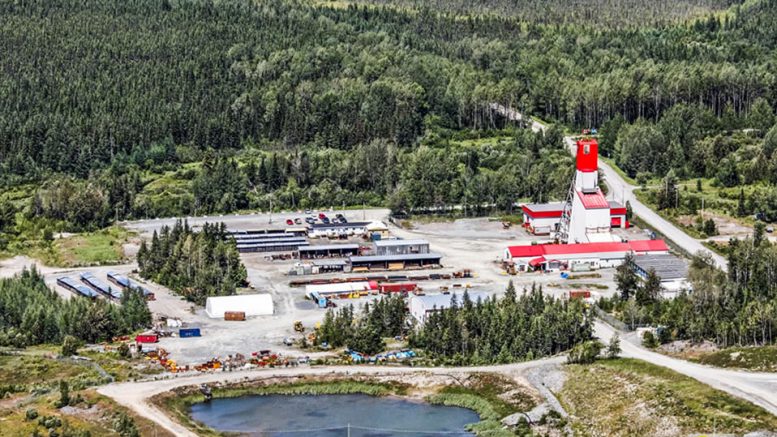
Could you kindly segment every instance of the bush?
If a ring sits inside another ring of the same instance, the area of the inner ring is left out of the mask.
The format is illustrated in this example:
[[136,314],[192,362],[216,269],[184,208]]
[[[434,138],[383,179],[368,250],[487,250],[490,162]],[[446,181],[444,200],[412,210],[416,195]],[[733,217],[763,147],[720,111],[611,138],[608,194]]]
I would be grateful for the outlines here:
[[25,414],[26,420],[31,421],[31,420],[35,420],[38,416],[38,412],[35,408],[30,408],[26,410]]
[[80,345],[79,344],[78,340],[74,337],[70,335],[65,335],[62,346],[61,353],[64,356],[68,356],[77,355],[77,350]]
[[123,344],[120,344],[117,350],[118,353],[121,358],[128,359],[131,357],[129,346],[125,343],[121,343]]
[[600,353],[604,345],[597,340],[591,340],[579,344],[573,347],[567,355],[567,364],[589,364],[594,362]]
[[650,331],[646,331],[643,335],[642,344],[647,348],[652,349],[657,348],[659,344],[658,340],[654,334]]

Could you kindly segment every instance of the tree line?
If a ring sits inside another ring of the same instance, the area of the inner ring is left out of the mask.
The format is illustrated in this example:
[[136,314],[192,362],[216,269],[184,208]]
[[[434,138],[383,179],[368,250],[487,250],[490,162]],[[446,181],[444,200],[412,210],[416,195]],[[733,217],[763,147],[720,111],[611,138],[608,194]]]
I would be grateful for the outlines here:
[[433,357],[445,363],[459,365],[470,365],[502,363],[535,359],[563,352],[592,338],[592,320],[581,303],[575,300],[562,300],[544,294],[541,287],[535,287],[518,295],[511,281],[503,298],[473,301],[465,291],[460,301],[455,294],[448,308],[429,313],[424,324],[411,334],[410,341],[411,346],[422,348]]
[[[265,149],[328,148],[348,150],[380,139],[401,147],[413,146],[431,125],[455,130],[499,128],[505,122],[489,108],[495,102],[575,126],[596,126],[619,115],[631,122],[639,118],[657,120],[678,103],[699,104],[721,118],[729,109],[738,115],[749,114],[759,97],[774,105],[775,81],[768,62],[774,49],[777,1],[767,0],[723,14],[678,24],[640,24],[629,28],[565,25],[565,17],[550,25],[499,14],[463,18],[445,8],[416,11],[364,6],[329,8],[291,0],[257,3],[244,0],[213,1],[36,1],[2,4],[2,69],[16,73],[4,77],[0,92],[0,162],[5,183],[45,177],[55,171],[86,178],[115,161],[135,160],[147,165],[176,158],[186,162],[200,159],[207,148],[222,150],[256,147]],[[601,8],[595,16],[626,8],[636,14],[648,6],[630,2]],[[726,3],[709,1],[702,6],[714,10]],[[514,7],[535,9],[537,1]],[[673,2],[688,10],[691,2]],[[48,33],[33,31],[45,25]]]
[[762,225],[757,225],[754,237],[742,240],[732,239],[728,257],[728,274],[718,270],[709,257],[695,256],[691,263],[689,275],[692,291],[682,292],[674,299],[664,299],[655,289],[655,284],[641,284],[628,267],[619,270],[616,279],[620,296],[599,302],[602,308],[615,314],[631,327],[642,325],[660,326],[659,341],[665,343],[674,340],[711,341],[721,346],[773,345],[777,341],[775,329],[777,325],[777,272],[774,267],[777,263],[777,246],[768,243]]
[[158,233],[154,231],[150,245],[143,241],[137,255],[138,269],[142,277],[167,286],[189,300],[200,305],[204,304],[208,296],[218,296],[235,295],[237,287],[246,286],[247,272],[240,259],[234,240],[229,236],[223,223],[215,224],[205,223],[199,231],[195,231],[185,221],[177,220],[173,227],[165,226]]
[[406,334],[410,326],[408,318],[405,299],[400,295],[392,295],[380,299],[372,303],[366,303],[361,314],[355,314],[353,305],[346,306],[336,311],[332,309],[327,310],[321,326],[317,331],[316,344],[320,345],[326,343],[332,347],[340,347],[344,346],[351,350],[371,355],[381,352],[386,347],[383,337],[393,337]]
[[139,291],[128,290],[123,293],[120,305],[114,305],[104,299],[90,300],[76,297],[65,300],[47,286],[42,275],[33,267],[12,278],[0,279],[0,345],[19,347],[23,347],[45,343],[61,343],[66,336],[71,336],[83,342],[94,343],[109,340],[116,336],[128,334],[151,325],[152,318],[145,299]]

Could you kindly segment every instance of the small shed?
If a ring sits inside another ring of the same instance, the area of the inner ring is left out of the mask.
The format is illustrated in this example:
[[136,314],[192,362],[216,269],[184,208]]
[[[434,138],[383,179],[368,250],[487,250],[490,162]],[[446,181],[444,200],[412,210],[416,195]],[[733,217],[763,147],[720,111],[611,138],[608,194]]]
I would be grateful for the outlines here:
[[265,293],[263,294],[252,294],[228,296],[218,296],[208,297],[206,303],[206,313],[211,318],[223,319],[226,312],[236,312],[234,311],[244,312],[246,316],[271,315],[275,312],[271,295]]

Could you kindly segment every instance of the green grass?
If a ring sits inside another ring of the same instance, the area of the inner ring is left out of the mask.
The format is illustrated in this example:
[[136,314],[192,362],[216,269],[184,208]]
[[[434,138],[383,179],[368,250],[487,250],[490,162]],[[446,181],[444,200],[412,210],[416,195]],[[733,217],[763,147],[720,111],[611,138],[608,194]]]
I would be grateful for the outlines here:
[[93,232],[77,234],[64,238],[59,238],[48,244],[44,243],[30,246],[22,252],[34,258],[40,259],[46,265],[61,267],[79,267],[120,264],[126,262],[123,251],[122,245],[128,241],[134,234],[119,226],[114,226]]
[[693,361],[718,367],[737,368],[758,371],[773,372],[777,372],[777,346],[763,346],[761,347],[738,347],[728,348],[714,352],[706,353],[692,359]]
[[623,179],[628,183],[634,186],[639,186],[639,183],[635,179],[631,177],[623,170],[617,165],[613,159],[605,157],[600,155],[599,158],[606,163]]
[[711,432],[731,433],[740,434],[758,430],[777,430],[777,418],[761,408],[675,372],[643,361],[630,359],[601,360],[592,365],[567,365],[568,379],[560,393],[560,399],[572,417],[573,428],[579,435],[684,435]]
[[0,356],[0,386],[11,385],[21,386],[26,391],[37,385],[53,387],[59,380],[64,379],[83,382],[100,379],[98,373],[91,367],[70,361],[58,360],[42,355],[21,355],[9,354]]

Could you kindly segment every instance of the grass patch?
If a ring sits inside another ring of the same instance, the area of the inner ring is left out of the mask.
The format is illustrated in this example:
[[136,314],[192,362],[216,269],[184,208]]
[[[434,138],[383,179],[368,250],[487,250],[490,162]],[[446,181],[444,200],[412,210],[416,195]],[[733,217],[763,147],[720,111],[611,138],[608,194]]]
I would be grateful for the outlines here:
[[41,355],[33,355],[1,354],[0,359],[0,387],[15,386],[15,392],[28,391],[38,388],[54,388],[59,380],[65,379],[80,387],[102,383],[102,379],[95,369],[90,366],[75,362],[70,360],[58,359]]
[[728,255],[728,242],[712,241],[702,241],[702,245],[709,249],[715,253],[724,257]]
[[718,367],[733,368],[738,368],[758,371],[771,372],[777,372],[777,346],[763,346],[761,347],[735,347],[707,353],[701,355],[691,360]]
[[560,400],[571,415],[573,430],[582,435],[687,435],[714,431],[739,434],[760,430],[777,430],[777,418],[761,408],[675,372],[643,361],[630,359],[601,360],[592,365],[567,365],[568,378],[560,394]]
[[617,165],[613,159],[600,155],[598,158],[608,164],[619,176],[629,184],[635,186],[639,186],[639,183],[635,179],[631,177]]
[[81,234],[66,238],[57,240],[53,243],[54,248],[61,265],[67,267],[75,267],[118,264],[125,262],[122,246],[133,234],[119,226],[114,226],[95,232]]

